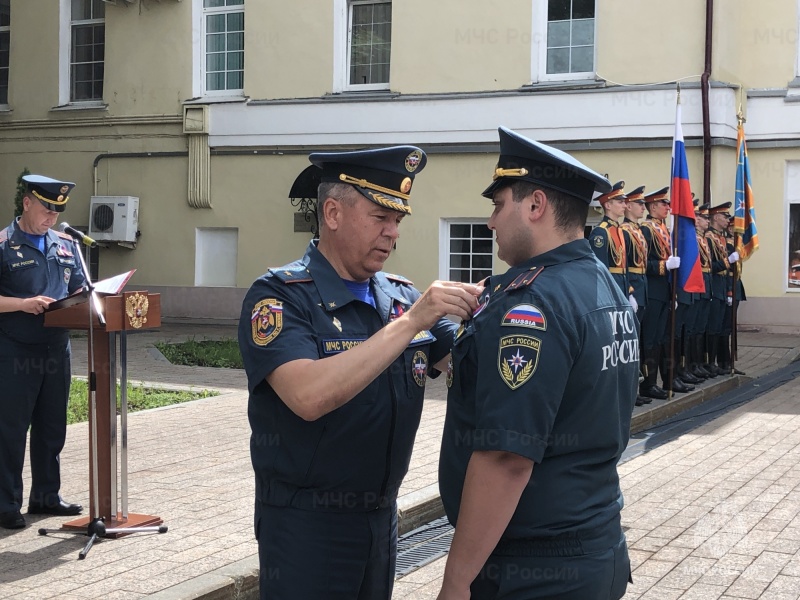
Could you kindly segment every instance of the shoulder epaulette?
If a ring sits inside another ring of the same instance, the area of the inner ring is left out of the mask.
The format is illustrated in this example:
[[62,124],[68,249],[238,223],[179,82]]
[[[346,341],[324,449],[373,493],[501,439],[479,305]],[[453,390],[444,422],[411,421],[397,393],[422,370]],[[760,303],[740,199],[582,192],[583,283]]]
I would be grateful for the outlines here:
[[302,266],[303,267],[292,267],[288,268],[284,267],[275,269],[270,269],[269,272],[285,284],[301,283],[314,281],[311,276],[306,267]]
[[0,230],[0,243],[7,241],[8,237],[7,228],[2,229],[4,230]]
[[607,229],[609,226],[609,222],[607,221],[603,221],[597,226],[604,229]]
[[384,273],[385,277],[389,280],[393,282],[399,283],[404,285],[413,286],[413,282],[406,278],[402,276],[394,274],[388,273]]
[[521,288],[530,286],[538,275],[543,271],[544,267],[533,267],[529,270],[521,274],[510,283],[505,289],[506,292]]
[[56,235],[60,238],[71,242],[73,239],[71,236],[63,232],[57,230],[53,230]]

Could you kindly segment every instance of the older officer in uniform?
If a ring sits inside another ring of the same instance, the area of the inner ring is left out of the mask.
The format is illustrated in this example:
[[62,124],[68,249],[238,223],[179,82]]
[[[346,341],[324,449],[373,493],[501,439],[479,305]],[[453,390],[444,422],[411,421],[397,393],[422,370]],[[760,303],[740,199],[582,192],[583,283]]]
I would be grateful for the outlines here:
[[626,203],[624,191],[625,181],[620,181],[613,185],[611,191],[598,197],[597,199],[604,212],[604,216],[600,223],[592,231],[589,237],[590,243],[597,258],[608,268],[614,280],[637,311],[636,300],[633,298],[627,275],[627,264],[626,249],[619,221],[624,215]]
[[0,232],[0,413],[0,527],[14,529],[26,527],[21,511],[23,495],[22,471],[24,463],[26,435],[30,427],[30,456],[32,481],[28,505],[28,514],[78,515],[83,507],[65,501],[59,496],[60,482],[59,455],[65,443],[68,399],[71,378],[69,336],[66,330],[44,327],[44,311],[50,303],[83,287],[85,280],[80,261],[73,254],[71,238],[52,230],[59,214],[64,211],[74,184],[38,175],[23,176],[26,187],[22,215]]
[[630,575],[630,564],[620,520],[622,501],[616,464],[628,441],[638,376],[638,340],[635,314],[621,290],[594,256],[583,230],[594,191],[609,192],[609,182],[566,154],[501,127],[499,160],[492,183],[483,193],[495,206],[487,225],[497,233],[498,256],[512,267],[505,274],[488,278],[477,315],[462,325],[454,345],[448,379],[450,387],[439,469],[440,490],[447,515],[456,528],[444,575],[440,599],[495,598],[606,600],[622,598]]
[[436,282],[421,295],[407,279],[380,271],[398,239],[400,221],[410,212],[409,195],[415,175],[425,167],[425,153],[411,145],[366,151],[311,154],[321,184],[318,189],[319,241],[312,241],[302,259],[270,271],[255,282],[244,299],[239,330],[239,342],[248,378],[252,461],[256,477],[255,530],[259,545],[261,598],[389,599],[393,585],[397,539],[396,496],[407,469],[421,414],[427,372],[445,370],[456,325],[442,316],[469,317],[477,306],[478,285]]

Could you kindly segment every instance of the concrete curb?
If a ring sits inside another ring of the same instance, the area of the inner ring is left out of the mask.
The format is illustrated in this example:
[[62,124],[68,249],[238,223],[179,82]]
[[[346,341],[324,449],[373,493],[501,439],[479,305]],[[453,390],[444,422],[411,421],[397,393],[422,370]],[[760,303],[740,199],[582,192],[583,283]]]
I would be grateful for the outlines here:
[[259,563],[258,556],[254,555],[205,574],[147,597],[153,600],[257,600],[259,596]]

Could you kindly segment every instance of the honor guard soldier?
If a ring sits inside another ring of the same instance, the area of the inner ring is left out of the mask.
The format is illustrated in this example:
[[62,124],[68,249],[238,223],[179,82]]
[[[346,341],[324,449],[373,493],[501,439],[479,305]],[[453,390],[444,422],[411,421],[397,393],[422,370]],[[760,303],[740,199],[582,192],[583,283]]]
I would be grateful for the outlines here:
[[[733,229],[734,220],[733,215],[727,214],[729,221],[724,233],[726,240],[726,246],[730,267],[728,271],[728,296],[731,300],[726,302],[725,314],[723,319],[722,338],[719,350],[721,361],[720,367],[727,372],[744,375],[743,371],[735,368],[731,360],[731,346],[730,339],[733,322],[732,314],[734,309],[738,311],[739,303],[747,300],[741,276],[741,262],[740,258],[743,249],[740,241],[738,245],[734,246],[735,240]],[[737,277],[733,277],[736,270]],[[734,291],[734,278],[736,282]]]
[[[709,243],[711,263],[712,285],[712,301],[709,314],[707,345],[708,363],[703,368],[717,375],[729,374],[719,366],[724,360],[724,351],[720,356],[725,315],[725,309],[728,302],[728,278],[727,273],[730,265],[724,232],[728,224],[728,211],[731,206],[731,201],[709,208],[709,229],[706,233],[706,237]],[[734,258],[739,259],[737,254]]]
[[[644,216],[645,210],[644,196],[645,186],[640,186],[625,196],[626,204],[624,221],[621,225],[626,252],[628,282],[631,289],[631,305],[635,307],[640,334],[640,348],[641,346],[641,323],[647,302],[647,288],[646,265],[648,251],[647,242],[641,231],[639,221]],[[637,406],[651,403],[653,398],[645,397],[638,395],[636,402]]]
[[74,184],[38,175],[27,175],[22,178],[25,185],[22,214],[0,233],[0,380],[2,384],[0,397],[0,527],[11,529],[24,528],[26,523],[21,511],[23,496],[23,472],[26,438],[30,427],[31,488],[28,503],[28,514],[78,515],[83,507],[64,501],[58,494],[61,486],[59,456],[65,442],[69,393],[71,379],[69,335],[67,329],[45,328],[43,313],[51,302],[65,297],[83,287],[85,279],[80,260],[74,256],[71,238],[52,229],[60,213],[64,211]]
[[[656,399],[666,399],[668,389],[685,393],[688,389],[681,381],[668,382],[668,374],[664,368],[668,358],[668,352],[663,351],[668,338],[668,323],[672,299],[668,271],[676,269],[680,266],[680,258],[671,254],[671,244],[670,233],[664,221],[670,214],[668,193],[670,188],[665,187],[645,196],[645,205],[648,211],[648,217],[641,225],[641,230],[647,242],[648,248],[648,256],[646,269],[648,297],[647,304],[642,322],[642,352],[645,379],[640,388],[640,396]],[[660,366],[663,388],[657,385],[657,375]]]
[[702,366],[705,361],[705,340],[712,297],[711,256],[708,241],[705,236],[708,226],[708,216],[709,204],[705,203],[696,207],[695,214],[696,235],[705,288],[705,292],[694,294],[694,302],[691,309],[691,313],[687,318],[687,333],[688,339],[686,345],[687,351],[688,369],[696,377],[703,380],[716,377],[716,373],[709,373]]
[[631,290],[628,282],[626,250],[622,232],[619,226],[619,221],[624,215],[626,201],[624,191],[625,181],[620,181],[613,185],[611,191],[598,197],[597,199],[604,212],[604,216],[599,225],[592,230],[589,237],[590,243],[595,254],[600,261],[608,269],[616,283],[627,297],[631,297]]
[[488,278],[475,316],[462,324],[453,347],[439,474],[441,498],[455,532],[447,561],[440,598],[619,599],[624,595],[631,569],[620,519],[622,500],[616,464],[627,443],[638,378],[638,342],[635,315],[625,295],[595,256],[583,232],[594,191],[609,192],[610,182],[566,154],[501,127],[500,155],[491,185],[482,193],[495,205],[487,226],[497,232],[498,256],[511,266],[505,274]]
[[310,598],[390,599],[394,578],[397,531],[396,495],[407,470],[421,414],[427,373],[445,369],[457,325],[443,316],[471,317],[482,288],[468,284],[434,282],[423,295],[406,278],[381,271],[399,235],[400,221],[411,212],[410,193],[415,176],[426,166],[426,156],[418,147],[401,146],[363,151],[310,154],[314,168],[306,168],[296,186],[318,180],[319,235],[300,260],[269,271],[254,283],[244,299],[239,327],[239,343],[248,379],[252,461],[256,478],[255,530],[259,548],[261,598],[286,599]]

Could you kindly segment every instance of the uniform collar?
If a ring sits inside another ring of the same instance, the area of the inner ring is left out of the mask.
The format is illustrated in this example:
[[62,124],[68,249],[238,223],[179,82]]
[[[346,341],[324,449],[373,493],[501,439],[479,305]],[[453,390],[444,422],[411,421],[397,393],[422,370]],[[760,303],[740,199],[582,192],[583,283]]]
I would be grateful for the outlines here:
[[515,276],[524,271],[530,270],[535,267],[544,267],[551,266],[585,258],[594,255],[587,239],[578,239],[561,245],[547,252],[532,258],[522,264],[510,270],[515,272]]
[[[318,249],[316,240],[311,240],[302,261],[311,275],[318,290],[325,309],[330,312],[356,300],[353,295],[324,255]],[[390,283],[383,272],[378,272],[371,279],[372,287],[379,312],[383,315],[388,313],[390,306],[390,300],[397,300],[405,304],[410,302],[395,291],[395,286]]]
[[638,226],[640,225],[639,222],[633,220],[628,218],[629,217],[624,217],[624,219],[623,223],[630,223],[635,225]]
[[[20,217],[16,217],[10,225],[8,229],[8,243],[15,246],[26,245],[32,247],[36,247],[31,241],[25,233],[19,226]],[[50,247],[52,244],[57,243],[59,239],[57,235],[52,229],[48,229],[45,235],[46,243],[46,249]]]
[[647,219],[648,220],[658,224],[663,225],[665,221],[664,219],[661,219],[653,217],[649,215],[648,214]]
[[609,225],[614,226],[619,226],[619,222],[612,219],[606,215],[605,214],[602,221],[605,222],[609,223]]

